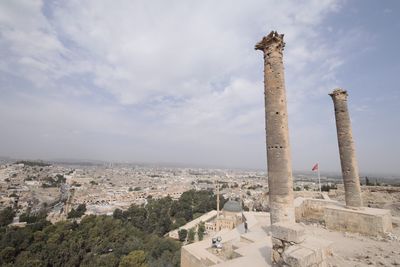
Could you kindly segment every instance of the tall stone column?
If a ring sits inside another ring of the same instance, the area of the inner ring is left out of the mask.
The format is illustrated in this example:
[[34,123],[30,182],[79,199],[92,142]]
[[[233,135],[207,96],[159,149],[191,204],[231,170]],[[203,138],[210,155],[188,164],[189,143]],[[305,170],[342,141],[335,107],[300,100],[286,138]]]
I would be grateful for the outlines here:
[[260,42],[256,44],[255,49],[263,51],[264,55],[264,80],[266,135],[269,197],[271,220],[271,224],[280,222],[287,223],[294,223],[295,221],[293,198],[293,186],[291,164],[291,158],[288,129],[288,121],[286,97],[284,77],[283,55],[283,51],[285,44],[283,40],[283,34],[279,34],[273,30],[269,35],[265,36]]
[[335,89],[330,95],[332,98],[334,105],[336,123],[341,166],[343,179],[344,182],[346,206],[351,207],[362,207],[362,202],[361,191],[357,163],[355,152],[355,147],[352,134],[351,123],[348,110],[347,99],[348,94],[345,90],[339,89]]

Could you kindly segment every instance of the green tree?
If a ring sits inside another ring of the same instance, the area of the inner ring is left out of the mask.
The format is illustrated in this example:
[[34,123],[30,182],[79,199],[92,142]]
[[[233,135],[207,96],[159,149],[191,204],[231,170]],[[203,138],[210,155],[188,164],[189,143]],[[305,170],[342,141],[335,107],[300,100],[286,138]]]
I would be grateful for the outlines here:
[[47,212],[45,209],[41,209],[38,213],[35,214],[30,212],[26,212],[20,215],[19,217],[19,221],[22,222],[27,222],[28,224],[35,223],[42,221],[45,221],[47,216]]
[[[0,227],[0,251],[2,258],[1,266],[41,267],[50,266],[118,266],[124,257],[135,251],[144,251],[146,258],[145,264],[152,266],[165,266],[178,267],[180,263],[180,250],[182,243],[162,236],[167,231],[178,224],[186,224],[185,215],[210,211],[215,204],[215,197],[212,192],[204,191],[188,191],[180,200],[174,201],[170,198],[157,199],[151,199],[148,204],[143,206],[133,205],[126,211],[117,210],[112,216],[98,216],[90,215],[83,217],[79,224],[75,221],[65,221],[52,224],[46,221],[45,214],[41,215],[28,212],[21,217],[30,223],[25,228]],[[75,213],[84,212],[83,206],[74,209]],[[197,236],[193,228],[191,235],[192,241]],[[171,208],[175,204],[175,215],[171,214]],[[170,224],[174,220],[174,225]]]
[[136,227],[144,231],[148,232],[148,225],[146,224],[147,216],[147,210],[143,207],[138,206],[136,205],[132,205],[127,211],[123,212],[122,217],[123,218],[129,221]]
[[180,227],[186,224],[187,222],[184,218],[180,217],[176,218],[176,219],[174,223],[171,227],[173,228],[171,229],[175,229]]
[[4,264],[5,263],[9,263],[13,262],[16,254],[15,248],[11,247],[5,247],[0,253],[0,263]]
[[182,242],[185,241],[187,236],[188,232],[186,229],[182,229],[178,231],[179,240]]
[[124,214],[122,210],[118,208],[114,210],[113,214],[113,218],[118,219],[124,219]]
[[205,224],[204,222],[200,222],[198,226],[198,232],[197,230],[198,238],[200,241],[203,240],[205,231]]
[[119,258],[113,253],[109,253],[107,254],[102,255],[98,255],[91,257],[85,257],[85,258],[79,266],[82,267],[104,266],[107,267],[114,267],[118,266],[119,260]]
[[176,266],[176,267],[180,266],[180,254],[181,242],[177,241],[167,238],[160,238],[154,235],[151,235],[146,245],[148,254],[148,262],[150,266]]
[[145,252],[142,250],[137,250],[130,252],[128,255],[123,257],[119,265],[119,267],[147,267],[146,258]]
[[12,209],[11,207],[7,207],[0,211],[0,226],[5,226],[11,223],[12,223],[13,219],[15,215],[15,213]]
[[79,204],[76,210],[74,209],[71,210],[68,214],[68,218],[79,218],[83,216],[86,211],[86,205],[84,204]]
[[170,197],[166,197],[158,200],[153,199],[148,201],[148,203],[145,208],[147,212],[146,224],[147,228],[146,231],[149,233],[155,233],[160,236],[162,236],[171,230],[172,222],[169,213],[169,207],[171,206],[172,200]]
[[329,192],[330,189],[337,189],[337,187],[334,183],[333,185],[327,184],[325,184],[321,186],[321,191]]
[[38,259],[37,256],[28,251],[22,251],[15,260],[14,265],[20,267],[45,267],[45,265],[42,260]]
[[189,243],[193,243],[194,241],[196,232],[195,231],[192,227],[190,230],[189,228],[188,237],[188,241]]

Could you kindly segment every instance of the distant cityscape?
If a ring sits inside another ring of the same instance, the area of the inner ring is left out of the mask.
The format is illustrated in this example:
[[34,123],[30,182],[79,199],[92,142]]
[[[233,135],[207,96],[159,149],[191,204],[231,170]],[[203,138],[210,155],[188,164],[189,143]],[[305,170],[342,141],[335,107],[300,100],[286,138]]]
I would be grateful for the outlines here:
[[[169,196],[177,201],[184,191],[192,190],[215,190],[217,181],[220,185],[220,194],[226,199],[242,199],[245,210],[268,211],[268,183],[266,177],[266,172],[262,171],[176,167],[163,167],[139,165],[123,163],[68,162],[58,163],[50,163],[43,161],[26,161],[6,159],[2,159],[0,166],[0,203],[3,207],[8,206],[13,207],[20,214],[31,212],[37,212],[44,207],[49,210],[48,219],[53,223],[67,218],[69,212],[81,204],[86,205],[86,214],[103,215],[101,214],[111,215],[116,208],[126,210],[132,204],[140,205],[145,204],[149,198],[158,199]],[[310,172],[294,173],[294,183],[293,187],[295,191],[319,191],[318,179],[314,173]],[[342,183],[339,175],[328,175],[322,174],[321,179],[322,190],[327,191]],[[371,185],[389,185],[398,186],[398,181],[389,177],[369,177],[362,179],[362,183],[367,182]],[[18,224],[18,216],[14,222]]]

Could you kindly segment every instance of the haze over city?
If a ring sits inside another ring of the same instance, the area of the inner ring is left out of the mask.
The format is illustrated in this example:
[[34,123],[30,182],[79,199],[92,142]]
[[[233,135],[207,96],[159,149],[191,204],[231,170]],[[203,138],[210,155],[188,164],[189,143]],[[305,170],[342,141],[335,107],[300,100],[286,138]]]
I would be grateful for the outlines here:
[[55,159],[59,158],[158,163],[162,162],[262,169],[266,167],[262,56],[253,46],[267,32],[274,29],[285,34],[285,69],[293,168],[297,170],[309,170],[318,161],[322,171],[340,171],[339,156],[332,100],[327,94],[338,86],[349,92],[349,106],[360,172],[399,174],[400,168],[398,163],[400,120],[400,91],[398,87],[400,33],[400,3],[396,1],[305,1],[299,2],[277,1],[156,1],[152,2],[142,1],[104,1],[101,5],[94,1],[0,1],[0,119],[3,125],[0,134],[0,156],[30,159]]

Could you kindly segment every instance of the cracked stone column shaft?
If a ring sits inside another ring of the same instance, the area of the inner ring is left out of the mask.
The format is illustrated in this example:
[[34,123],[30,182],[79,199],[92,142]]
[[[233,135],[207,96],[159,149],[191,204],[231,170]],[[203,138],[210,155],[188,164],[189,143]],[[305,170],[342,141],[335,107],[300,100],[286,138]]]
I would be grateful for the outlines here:
[[351,123],[348,110],[347,99],[348,94],[345,90],[339,89],[335,89],[330,95],[332,98],[334,105],[336,123],[341,166],[344,185],[346,206],[351,207],[362,207],[362,201],[360,183],[356,157],[355,152],[355,147],[352,134]]
[[291,158],[288,127],[288,121],[286,97],[284,77],[283,55],[284,43],[282,34],[272,31],[269,35],[265,36],[260,42],[256,44],[255,49],[263,51],[264,55],[264,80],[266,135],[269,199],[271,219],[271,223],[282,222],[287,222],[294,223],[295,221],[293,198],[293,185],[291,165]]

